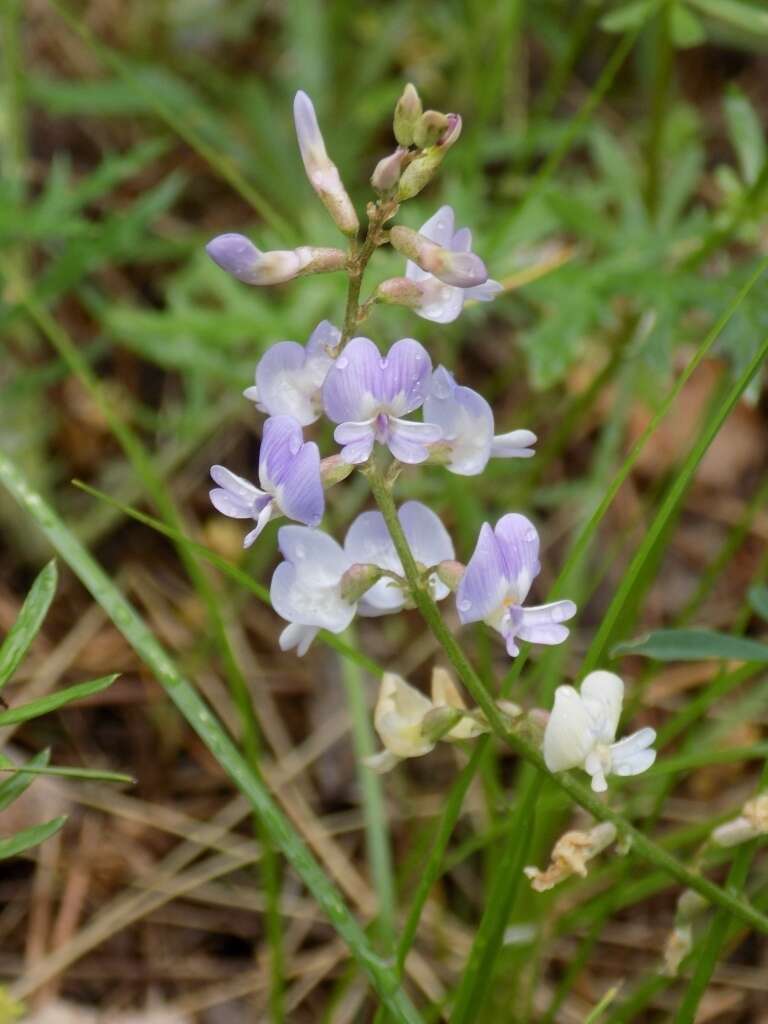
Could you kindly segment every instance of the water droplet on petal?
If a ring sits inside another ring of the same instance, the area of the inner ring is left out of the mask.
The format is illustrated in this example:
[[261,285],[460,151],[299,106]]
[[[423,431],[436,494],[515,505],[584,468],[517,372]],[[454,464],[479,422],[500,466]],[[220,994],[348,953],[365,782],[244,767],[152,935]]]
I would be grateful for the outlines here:
[[524,537],[525,542],[534,542],[537,538],[537,533],[535,528],[530,528],[525,532]]
[[466,599],[464,599],[458,602],[457,606],[459,610],[465,612],[470,610],[472,606],[472,602]]
[[297,559],[302,559],[306,557],[306,548],[302,545],[297,545],[295,549],[295,554]]
[[343,371],[349,365],[349,361],[347,357],[341,356],[335,361],[335,368]]

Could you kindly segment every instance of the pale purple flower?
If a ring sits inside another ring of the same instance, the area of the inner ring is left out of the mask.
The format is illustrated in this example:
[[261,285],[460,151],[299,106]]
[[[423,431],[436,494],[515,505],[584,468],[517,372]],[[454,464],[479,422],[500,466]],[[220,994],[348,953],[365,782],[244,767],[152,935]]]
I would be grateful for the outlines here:
[[349,626],[355,614],[356,604],[345,600],[342,595],[342,577],[352,565],[352,560],[334,539],[322,531],[298,526],[283,526],[278,532],[278,544],[284,559],[276,568],[271,581],[270,596],[273,609],[290,624],[281,632],[279,643],[283,651],[296,648],[298,656],[303,656],[319,630],[323,628],[335,633],[340,633]]
[[[412,281],[419,288],[421,295],[420,303],[413,310],[423,318],[440,323],[448,323],[458,318],[466,300],[491,301],[503,289],[500,283],[491,279],[472,287],[465,288],[446,283],[409,260],[406,266],[406,278]],[[442,248],[458,253],[470,253],[472,240],[469,228],[456,229],[453,209],[447,205],[442,207],[419,229],[419,233]]]
[[369,458],[375,441],[388,446],[393,456],[401,462],[413,464],[423,462],[429,455],[427,446],[441,438],[440,428],[433,424],[413,422],[401,418],[422,406],[431,374],[431,360],[423,346],[411,339],[402,339],[394,344],[386,357],[382,357],[376,345],[369,338],[359,337],[351,340],[328,373],[323,386],[323,403],[327,416],[338,425],[334,434],[335,440],[343,446],[341,454],[345,461],[354,464],[363,463]]
[[494,436],[494,417],[490,405],[479,393],[467,387],[457,385],[451,373],[441,365],[433,372],[423,409],[424,421],[436,424],[443,430],[439,446],[448,448],[447,468],[456,474],[469,476],[480,474],[491,457],[516,458],[530,458],[535,454],[531,447],[537,439],[535,434],[527,430],[517,430]]
[[258,363],[255,374],[255,385],[246,389],[244,395],[256,404],[257,408],[271,415],[290,415],[302,426],[310,425],[318,419],[322,411],[322,385],[334,360],[329,351],[335,349],[341,337],[340,331],[325,319],[313,331],[305,347],[293,341],[282,341],[270,347]]
[[[416,562],[428,569],[455,557],[453,543],[441,520],[431,509],[418,501],[408,501],[398,510],[398,517]],[[377,511],[369,511],[358,515],[349,528],[344,543],[344,551],[353,563],[370,564],[401,576],[405,574],[381,513]],[[383,578],[366,592],[359,605],[360,615],[375,616],[396,612],[406,605],[407,593],[390,578]],[[432,573],[426,582],[434,599],[441,600],[449,594],[449,588]]]
[[620,677],[603,669],[587,674],[581,685],[580,692],[568,685],[557,687],[554,703],[544,734],[543,749],[546,767],[554,772],[581,767],[591,776],[592,790],[603,793],[607,788],[606,775],[632,776],[644,772],[654,763],[657,754],[651,747],[656,737],[654,729],[646,727],[617,742],[615,738],[623,704],[624,684]]
[[523,603],[534,579],[540,571],[538,534],[532,523],[522,515],[512,513],[503,516],[493,529],[487,522],[482,526],[476,547],[457,590],[457,609],[462,623],[485,621],[504,637],[510,657],[519,654],[517,639],[548,645],[559,644],[565,640],[570,630],[560,623],[573,617],[577,606],[568,599],[534,607],[524,607]]
[[259,461],[259,474],[260,488],[219,465],[212,466],[211,477],[218,486],[210,491],[210,498],[215,508],[224,515],[234,518],[256,520],[256,527],[244,538],[244,547],[249,547],[259,535],[271,518],[281,515],[310,526],[320,523],[324,510],[324,494],[321,480],[319,451],[315,442],[304,443],[300,425],[290,416],[274,416],[264,423]]

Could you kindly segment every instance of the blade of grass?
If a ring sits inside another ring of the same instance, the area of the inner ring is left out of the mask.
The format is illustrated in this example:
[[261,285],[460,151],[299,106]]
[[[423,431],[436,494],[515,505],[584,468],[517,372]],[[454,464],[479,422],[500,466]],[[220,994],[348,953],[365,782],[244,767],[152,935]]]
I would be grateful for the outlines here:
[[21,766],[0,766],[0,773],[11,773],[18,776],[35,775],[73,778],[88,781],[102,781],[121,784],[132,785],[136,784],[136,779],[126,774],[94,769],[84,769],[73,767],[58,767],[54,766],[42,767],[32,767],[32,761]]
[[25,829],[8,838],[0,840],[0,860],[14,857],[43,842],[61,829],[67,820],[66,816],[60,816],[46,823]]
[[57,570],[55,562],[51,561],[44,568],[37,577],[27,595],[17,618],[0,647],[0,689],[9,680],[24,657],[40,629],[53,599],[57,584]]
[[505,846],[498,861],[496,872],[485,902],[485,909],[456,995],[450,1024],[471,1024],[479,1019],[481,1008],[490,994],[496,960],[503,946],[503,936],[521,883],[524,877],[523,870],[532,838],[537,799],[544,777],[534,772],[535,780],[527,789],[523,800],[518,801]]
[[272,842],[280,849],[317,901],[368,977],[393,1018],[406,1024],[416,1024],[422,1019],[401,987],[394,970],[374,953],[364,933],[339,893],[271,797],[263,782],[236,748],[219,722],[189,682],[183,676],[136,611],[53,511],[29,486],[13,462],[0,450],[0,481],[41,529],[60,556],[80,579],[144,662],[151,668],[168,695],[217,761],[252,804]]
[[112,675],[69,687],[35,701],[0,712],[0,727],[27,721],[58,709],[73,701],[81,699],[102,691],[108,687],[119,677],[117,673]]

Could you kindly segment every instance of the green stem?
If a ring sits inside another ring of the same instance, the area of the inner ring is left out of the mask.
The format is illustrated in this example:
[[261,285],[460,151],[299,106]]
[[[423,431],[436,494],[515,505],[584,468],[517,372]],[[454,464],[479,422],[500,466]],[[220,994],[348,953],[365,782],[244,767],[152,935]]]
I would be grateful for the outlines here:
[[[425,587],[397,515],[396,505],[379,471],[372,467],[367,471],[372,492],[382,514],[406,575],[413,600],[462,681],[483,712],[493,733],[525,760],[550,778],[554,784],[600,821],[611,821],[629,841],[637,854],[664,871],[683,885],[695,890],[711,903],[727,908],[757,929],[768,934],[768,918],[742,899],[721,888],[688,868],[629,822],[623,815],[610,808],[586,786],[569,773],[549,774],[539,748],[521,735],[509,732],[501,715],[481,680],[443,620],[440,611]],[[757,368],[756,360],[752,372]]]
[[369,979],[394,1019],[405,1024],[422,1024],[422,1019],[402,988],[393,967],[380,959],[371,947],[365,934],[340,894],[272,798],[263,782],[240,753],[214,714],[179,670],[138,613],[43,498],[31,489],[14,463],[4,452],[0,451],[0,481],[30,518],[36,522],[54,548],[92,594],[142,660],[149,666],[167,694],[258,814],[271,841],[284,855],[312,894]]

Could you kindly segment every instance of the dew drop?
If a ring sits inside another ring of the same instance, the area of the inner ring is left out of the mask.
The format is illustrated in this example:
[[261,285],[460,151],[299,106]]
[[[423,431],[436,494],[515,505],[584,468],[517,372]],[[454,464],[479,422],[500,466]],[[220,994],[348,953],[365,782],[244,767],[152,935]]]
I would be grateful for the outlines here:
[[534,542],[537,538],[537,533],[534,528],[530,528],[525,532],[524,537],[524,541],[529,542]]
[[297,545],[295,549],[295,554],[297,559],[302,559],[306,557],[306,548],[302,545]]
[[336,368],[342,371],[348,367],[349,361],[347,357],[341,356],[336,360],[335,367]]
[[465,612],[470,610],[472,606],[472,602],[466,599],[459,601],[457,606],[459,610]]

